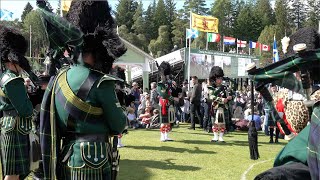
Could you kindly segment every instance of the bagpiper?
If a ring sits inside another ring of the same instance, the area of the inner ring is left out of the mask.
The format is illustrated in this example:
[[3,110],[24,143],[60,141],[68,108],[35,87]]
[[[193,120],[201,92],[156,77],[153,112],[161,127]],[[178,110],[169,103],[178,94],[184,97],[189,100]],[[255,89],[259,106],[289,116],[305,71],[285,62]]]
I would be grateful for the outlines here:
[[[222,84],[224,75],[224,73],[221,67],[217,66],[213,66],[211,69],[209,76],[209,81],[210,79],[211,86],[208,86],[209,92],[208,97],[211,102],[212,100],[212,108],[213,114],[212,123],[213,125],[212,130],[214,134],[214,136],[211,142],[218,142],[216,141],[224,142],[223,137],[226,127],[226,120],[229,119],[229,115],[230,117],[229,111],[228,102],[232,100],[232,96],[229,96],[227,92],[227,87]],[[220,132],[219,134],[218,136],[218,132]]]
[[[256,180],[265,179],[319,179],[320,172],[319,168],[320,162],[319,137],[320,131],[319,127],[320,121],[320,90],[314,86],[315,82],[319,83],[320,79],[319,73],[320,65],[320,35],[315,29],[309,28],[302,28],[290,36],[290,42],[288,48],[288,53],[286,58],[278,62],[261,69],[253,67],[251,71],[248,71],[250,78],[254,80],[258,86],[267,83],[274,83],[279,86],[283,87],[303,95],[306,99],[303,103],[308,109],[310,115],[310,125],[307,126],[282,149],[274,161],[274,167],[260,174],[255,178]],[[272,98],[270,94],[264,93],[266,100],[271,102]],[[301,79],[296,77],[293,73],[297,73],[300,74]],[[303,119],[305,116],[301,114]],[[291,112],[296,112],[296,110]]]
[[111,137],[120,134],[124,130],[126,123],[126,117],[120,103],[117,98],[115,90],[115,84],[118,78],[108,75],[115,60],[126,52],[126,48],[115,31],[115,22],[111,15],[111,9],[107,1],[72,1],[69,12],[66,17],[67,21],[48,12],[42,9],[41,16],[45,23],[52,49],[56,50],[56,55],[67,49],[70,57],[73,61],[73,65],[60,70],[54,78],[52,78],[45,93],[40,118],[40,138],[42,149],[44,172],[44,179],[65,179],[104,180],[115,179],[119,169],[118,165],[119,161],[116,149],[111,143]]
[[18,30],[6,26],[0,25],[0,47],[1,69],[6,68],[0,78],[0,109],[4,115],[1,118],[1,138],[0,142],[1,146],[1,154],[2,176],[6,179],[23,179],[30,173],[30,160],[29,153],[30,149],[29,134],[32,128],[33,105],[28,96],[22,75],[24,71],[30,72],[31,68],[27,60],[24,56],[28,48],[26,39],[23,36]]

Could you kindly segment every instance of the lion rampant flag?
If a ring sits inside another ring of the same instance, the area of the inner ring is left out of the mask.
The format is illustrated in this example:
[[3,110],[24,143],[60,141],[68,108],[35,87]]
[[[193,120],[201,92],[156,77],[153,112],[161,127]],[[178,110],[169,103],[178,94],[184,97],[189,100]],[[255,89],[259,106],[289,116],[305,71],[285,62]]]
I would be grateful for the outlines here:
[[196,29],[200,31],[207,32],[211,32],[218,33],[218,26],[219,22],[218,18],[217,18],[210,16],[204,16],[198,15],[194,13],[192,13],[192,19],[191,23],[192,29]]
[[72,0],[61,0],[61,6],[63,11],[69,11],[69,10]]

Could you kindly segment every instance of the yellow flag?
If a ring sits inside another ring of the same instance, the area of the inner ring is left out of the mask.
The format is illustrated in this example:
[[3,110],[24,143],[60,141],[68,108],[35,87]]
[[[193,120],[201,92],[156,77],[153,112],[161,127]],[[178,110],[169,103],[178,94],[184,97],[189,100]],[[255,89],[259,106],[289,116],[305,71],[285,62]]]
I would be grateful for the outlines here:
[[200,31],[207,32],[211,32],[218,33],[218,26],[219,22],[218,18],[217,18],[210,16],[203,16],[192,13],[192,19],[191,23],[192,29],[196,29]]
[[72,0],[61,0],[62,2],[61,1],[61,6],[63,11],[69,11],[69,10]]

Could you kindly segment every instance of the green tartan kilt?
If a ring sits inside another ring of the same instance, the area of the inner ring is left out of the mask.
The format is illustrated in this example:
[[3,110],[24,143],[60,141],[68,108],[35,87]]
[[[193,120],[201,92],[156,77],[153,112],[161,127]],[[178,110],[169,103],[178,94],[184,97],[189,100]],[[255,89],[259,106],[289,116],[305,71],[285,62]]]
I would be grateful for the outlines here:
[[108,163],[107,163],[103,166],[101,168],[95,169],[90,167],[86,165],[84,167],[78,168],[72,168],[67,165],[68,164],[62,163],[59,168],[60,170],[60,174],[58,178],[58,179],[75,180],[111,180],[111,165]]
[[[19,131],[18,130],[18,126],[16,126],[8,132],[4,127],[4,125],[2,125],[1,130],[1,136],[0,140],[1,150],[1,159],[3,174],[3,176],[8,175],[25,175],[29,174],[30,170],[30,158],[29,151],[30,147],[29,134],[23,134]],[[14,119],[14,117],[6,117],[5,120],[12,119],[10,118]],[[3,118],[1,118],[2,122],[3,123],[4,123]]]

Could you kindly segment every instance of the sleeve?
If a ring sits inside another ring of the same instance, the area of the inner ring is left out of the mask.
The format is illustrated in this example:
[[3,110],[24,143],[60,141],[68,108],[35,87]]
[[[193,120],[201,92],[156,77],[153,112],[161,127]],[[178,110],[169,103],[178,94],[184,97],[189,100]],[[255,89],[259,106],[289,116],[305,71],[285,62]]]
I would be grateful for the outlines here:
[[28,117],[32,115],[33,113],[33,108],[32,103],[29,98],[27,94],[26,89],[24,85],[23,79],[19,78],[12,80],[5,85],[4,88],[6,94],[13,106],[16,110],[18,113],[20,117]]
[[194,86],[191,93],[190,100],[191,103],[194,103],[194,99],[196,95],[196,90],[197,92],[198,85],[197,84],[195,85]]
[[126,117],[120,104],[117,98],[115,90],[115,82],[113,81],[103,81],[97,89],[97,94],[96,96],[97,100],[100,104],[103,110],[103,115],[111,134],[116,135],[116,134],[120,134],[124,129],[126,124]]

